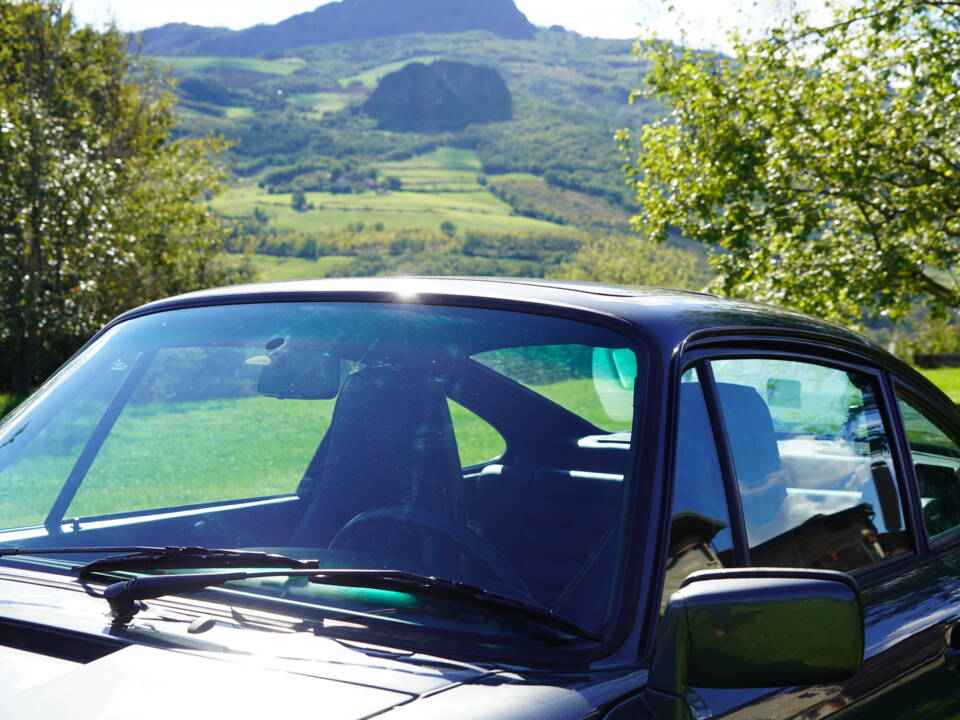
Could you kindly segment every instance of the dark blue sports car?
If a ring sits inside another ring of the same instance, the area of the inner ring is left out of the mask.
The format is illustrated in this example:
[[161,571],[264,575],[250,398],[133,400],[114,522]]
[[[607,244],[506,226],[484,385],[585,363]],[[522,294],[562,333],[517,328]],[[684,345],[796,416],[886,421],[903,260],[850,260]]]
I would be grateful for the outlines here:
[[110,323],[0,426],[0,716],[5,720],[56,718],[503,718],[582,719],[960,718],[960,416],[947,398],[903,363],[853,333],[799,314],[695,293],[544,281],[400,278],[295,282],[193,293],[138,308]]

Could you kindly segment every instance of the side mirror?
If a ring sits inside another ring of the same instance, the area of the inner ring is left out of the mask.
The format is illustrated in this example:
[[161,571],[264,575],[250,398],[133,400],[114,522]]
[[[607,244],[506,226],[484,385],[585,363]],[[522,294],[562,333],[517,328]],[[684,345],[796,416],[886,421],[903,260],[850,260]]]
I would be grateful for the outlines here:
[[863,610],[858,589],[851,577],[834,571],[751,568],[698,572],[691,574],[669,600],[657,636],[648,687],[652,703],[674,706],[683,700],[687,687],[722,688],[748,688],[792,686],[841,681],[852,677],[861,666],[864,648]]

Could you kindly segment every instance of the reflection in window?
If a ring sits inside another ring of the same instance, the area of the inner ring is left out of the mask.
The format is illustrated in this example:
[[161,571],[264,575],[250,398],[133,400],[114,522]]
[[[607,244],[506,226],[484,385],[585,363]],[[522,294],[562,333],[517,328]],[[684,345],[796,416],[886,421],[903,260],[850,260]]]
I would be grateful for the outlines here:
[[670,596],[688,575],[698,570],[712,569],[724,567],[723,557],[729,562],[729,553],[732,543],[722,475],[713,434],[708,416],[701,386],[695,370],[690,370],[683,378],[680,388],[676,465],[669,545],[661,607],[662,612]]
[[712,362],[736,473],[753,565],[852,570],[909,550],[889,446],[878,409],[876,392],[870,377],[809,363],[776,360],[738,359]]
[[957,474],[960,469],[960,448],[954,440],[935,423],[909,402],[900,397],[899,404],[911,452],[922,502],[925,526],[929,535],[935,537],[946,533],[960,526],[960,479]]

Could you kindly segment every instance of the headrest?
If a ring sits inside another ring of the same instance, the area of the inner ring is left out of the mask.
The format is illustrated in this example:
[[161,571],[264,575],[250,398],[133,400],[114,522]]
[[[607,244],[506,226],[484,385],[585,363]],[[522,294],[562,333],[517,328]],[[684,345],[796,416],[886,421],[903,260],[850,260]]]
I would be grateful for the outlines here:
[[[395,504],[410,505],[445,514],[447,497],[451,481],[460,475],[460,464],[450,414],[441,379],[429,375],[424,368],[403,368],[392,366],[374,366],[358,371],[348,378],[340,392],[328,432],[327,455],[322,466],[326,482],[377,482]],[[402,497],[395,497],[392,492],[402,488]]]
[[753,387],[727,383],[717,383],[718,391],[732,453],[736,466],[738,479],[742,487],[752,488],[764,485],[770,473],[780,471],[781,465],[773,420],[767,404]]
[[780,475],[781,465],[774,424],[767,404],[754,387],[727,383],[717,383],[718,391],[728,437],[740,487],[744,516],[748,524],[763,525],[773,520],[786,496],[786,488]]
[[[766,404],[754,387],[718,382],[717,387],[740,488],[745,516],[751,523],[764,524],[772,519],[786,496],[786,489],[777,474],[781,467],[773,420]],[[682,383],[680,387],[680,408],[675,498],[673,512],[690,511],[716,519],[720,508],[726,508],[726,500],[720,480],[721,475],[712,428],[709,421],[700,383]]]

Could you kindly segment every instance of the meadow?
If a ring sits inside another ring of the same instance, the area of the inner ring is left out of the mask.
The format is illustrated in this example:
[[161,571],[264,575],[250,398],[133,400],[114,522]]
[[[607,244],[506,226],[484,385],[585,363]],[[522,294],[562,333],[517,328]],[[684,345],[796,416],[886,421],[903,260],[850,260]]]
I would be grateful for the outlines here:
[[960,404],[960,368],[944,367],[945,368],[927,369],[922,369],[918,371],[939,387],[943,392],[947,394],[954,403]]
[[554,222],[518,215],[509,204],[496,197],[477,180],[482,174],[479,159],[474,151],[445,147],[430,153],[395,162],[382,162],[374,165],[382,176],[398,177],[404,185],[400,191],[381,192],[372,190],[360,193],[305,192],[308,209],[299,212],[292,207],[292,193],[271,193],[252,182],[231,188],[213,200],[211,206],[229,218],[251,217],[257,210],[268,218],[268,227],[305,233],[336,230],[361,222],[370,227],[381,224],[387,229],[409,229],[438,230],[442,223],[452,223],[458,230],[520,233],[553,232],[572,232],[569,228]]
[[[93,463],[68,511],[68,518],[290,493],[294,493],[319,443],[331,421],[335,400],[284,400],[255,396],[182,402],[128,404]],[[41,524],[98,417],[90,413],[55,422],[30,444],[40,450],[16,461],[4,471],[4,493],[0,494],[0,528]],[[506,450],[503,438],[482,419],[452,401],[449,405],[461,464],[468,466],[495,458]],[[589,379],[536,387],[547,397],[563,396],[565,406],[592,418],[601,410]]]
[[252,72],[268,75],[286,76],[295,72],[305,66],[305,62],[302,58],[289,57],[271,60],[265,59],[216,56],[151,56],[150,59],[157,63],[160,67],[169,67],[178,72],[196,73],[214,69],[226,69]]
[[435,55],[421,55],[383,64],[340,79],[339,84],[345,88],[358,84],[368,87],[375,87],[384,76],[401,69],[410,63],[417,62],[428,64],[439,58]]

